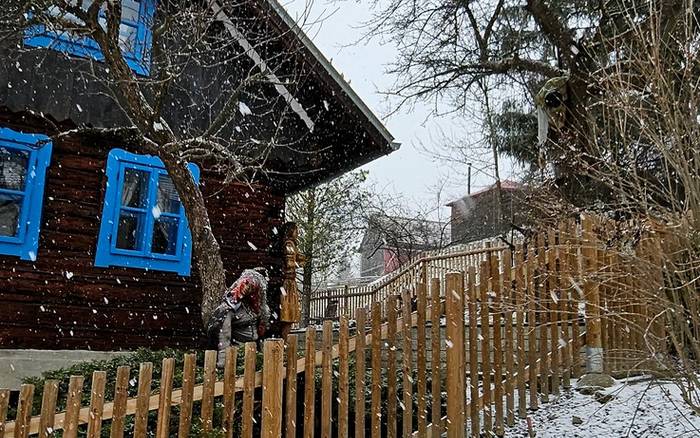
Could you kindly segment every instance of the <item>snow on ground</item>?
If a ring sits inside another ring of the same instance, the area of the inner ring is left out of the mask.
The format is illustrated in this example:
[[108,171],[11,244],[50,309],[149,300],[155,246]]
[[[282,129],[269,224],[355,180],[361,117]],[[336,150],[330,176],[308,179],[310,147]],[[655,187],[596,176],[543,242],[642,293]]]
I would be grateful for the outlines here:
[[[591,395],[584,395],[572,390],[564,392],[557,400],[541,405],[539,410],[530,415],[537,438],[548,437],[602,437],[646,437],[661,437],[665,438],[686,437],[700,437],[700,417],[692,414],[689,408],[684,405],[678,388],[669,382],[637,377],[617,382],[615,387],[600,392],[604,394],[611,394],[614,398],[603,405]],[[528,437],[527,420],[518,420],[518,424],[506,432],[507,437]],[[581,424],[573,424],[574,417],[580,418]]]

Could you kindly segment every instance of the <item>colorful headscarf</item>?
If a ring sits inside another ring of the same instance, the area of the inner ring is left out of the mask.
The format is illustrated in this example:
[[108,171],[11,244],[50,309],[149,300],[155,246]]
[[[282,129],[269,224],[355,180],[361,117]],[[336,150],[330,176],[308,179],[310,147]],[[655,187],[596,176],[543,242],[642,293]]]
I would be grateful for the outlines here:
[[269,325],[270,321],[270,310],[267,301],[267,291],[268,283],[265,277],[260,273],[254,270],[246,269],[224,294],[224,300],[232,309],[236,309],[240,304],[244,304],[253,312],[259,316],[260,325],[258,331],[262,335]]

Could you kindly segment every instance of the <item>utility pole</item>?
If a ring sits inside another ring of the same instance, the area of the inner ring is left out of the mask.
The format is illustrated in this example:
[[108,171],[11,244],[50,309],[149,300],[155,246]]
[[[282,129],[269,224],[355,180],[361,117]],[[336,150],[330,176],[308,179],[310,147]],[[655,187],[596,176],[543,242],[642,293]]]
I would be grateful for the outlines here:
[[471,177],[472,163],[467,163],[468,167],[467,186],[467,194],[469,195],[471,192]]

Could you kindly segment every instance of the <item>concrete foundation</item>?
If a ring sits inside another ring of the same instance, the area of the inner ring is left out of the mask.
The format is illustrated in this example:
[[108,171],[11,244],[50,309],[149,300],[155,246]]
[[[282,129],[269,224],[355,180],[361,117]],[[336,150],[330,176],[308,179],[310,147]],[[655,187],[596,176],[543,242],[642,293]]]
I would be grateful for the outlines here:
[[108,360],[121,355],[126,355],[130,352],[109,352],[82,350],[37,350],[15,349],[0,349],[0,388],[16,390],[20,387],[22,378],[40,376],[42,372],[68,367],[77,363],[95,360]]

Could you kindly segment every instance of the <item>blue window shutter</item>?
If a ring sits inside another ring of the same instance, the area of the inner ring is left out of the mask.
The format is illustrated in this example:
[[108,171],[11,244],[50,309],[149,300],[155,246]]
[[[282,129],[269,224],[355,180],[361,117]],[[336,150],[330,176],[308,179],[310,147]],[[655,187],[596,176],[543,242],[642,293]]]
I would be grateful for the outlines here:
[[[112,149],[108,156],[106,168],[107,184],[104,199],[102,217],[94,266],[102,267],[117,266],[172,272],[185,276],[190,275],[191,269],[192,237],[182,204],[179,204],[179,211],[175,213],[170,212],[161,214],[170,219],[178,221],[177,235],[173,236],[176,242],[176,254],[164,254],[153,252],[151,247],[155,230],[157,197],[157,184],[161,175],[166,175],[162,161],[156,156],[134,154],[120,149]],[[121,196],[124,185],[124,175],[127,170],[136,171],[147,178],[147,192],[142,206],[136,207],[121,205]],[[118,248],[117,243],[120,216],[123,213],[129,216],[140,216],[142,220],[134,232],[134,239],[139,241],[138,249]],[[195,182],[199,183],[199,168],[191,162],[188,166]]]
[[[46,29],[45,25],[35,25],[25,30],[24,43],[28,47],[47,48],[77,57],[93,59],[97,61],[104,61],[104,57],[98,45],[91,37],[77,37],[66,31],[60,32]],[[124,58],[131,69],[138,75],[149,76],[151,67],[152,35],[152,28],[156,7],[156,0],[139,0],[139,8],[138,21],[134,22],[122,21],[123,25],[136,29],[133,50],[124,52]]]
[[37,257],[42,213],[44,189],[46,178],[46,172],[51,159],[52,144],[48,136],[37,134],[28,134],[0,127],[0,147],[10,151],[16,151],[27,155],[27,164],[24,177],[24,186],[22,190],[14,190],[4,189],[0,185],[0,195],[11,196],[22,200],[18,217],[18,229],[14,236],[0,236],[0,254],[20,257],[23,260],[35,261]]

